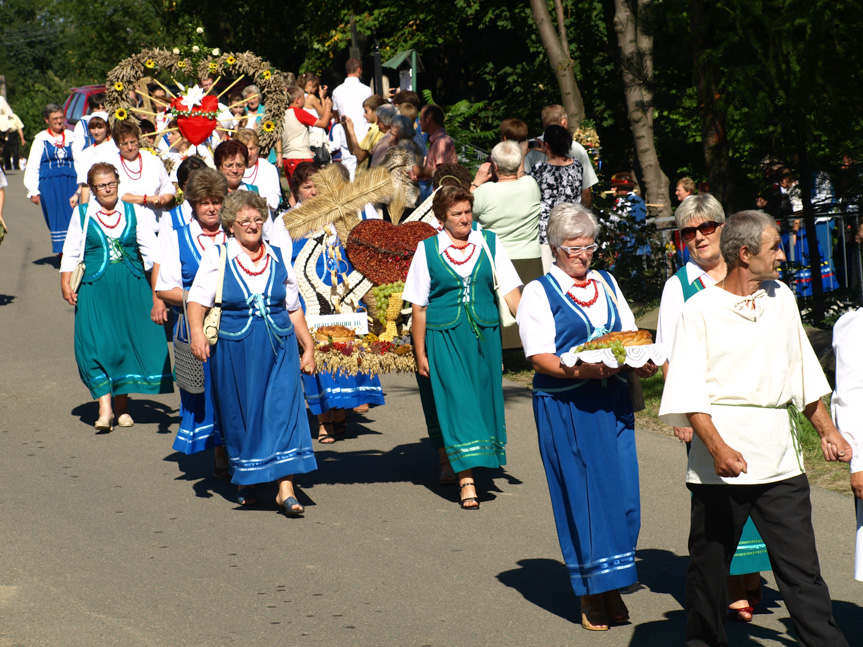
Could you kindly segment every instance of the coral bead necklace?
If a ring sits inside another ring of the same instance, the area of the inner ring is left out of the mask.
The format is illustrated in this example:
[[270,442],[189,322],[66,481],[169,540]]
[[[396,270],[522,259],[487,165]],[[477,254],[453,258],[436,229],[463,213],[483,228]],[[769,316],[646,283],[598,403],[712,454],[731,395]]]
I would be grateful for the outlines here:
[[466,243],[464,246],[460,247],[453,245],[451,246],[460,251],[464,251],[470,245],[472,248],[469,254],[462,260],[457,260],[452,257],[449,253],[448,249],[444,250],[444,254],[449,261],[453,264],[458,266],[463,265],[469,261],[472,257],[477,247],[472,243]]
[[591,279],[582,285],[576,284],[577,287],[588,287],[592,282],[594,289],[594,295],[590,300],[583,301],[574,296],[571,291],[567,291],[566,295],[571,301],[584,308],[592,306],[598,299],[599,294],[597,282],[595,280]]

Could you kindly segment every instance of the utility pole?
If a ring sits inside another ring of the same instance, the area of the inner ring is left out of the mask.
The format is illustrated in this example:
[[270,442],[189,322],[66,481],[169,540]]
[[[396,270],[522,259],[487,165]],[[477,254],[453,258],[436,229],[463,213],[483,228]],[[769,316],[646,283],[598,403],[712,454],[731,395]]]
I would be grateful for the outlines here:
[[350,18],[351,40],[351,45],[349,52],[350,57],[360,60],[360,50],[358,44],[358,39],[355,19],[355,15],[351,12]]

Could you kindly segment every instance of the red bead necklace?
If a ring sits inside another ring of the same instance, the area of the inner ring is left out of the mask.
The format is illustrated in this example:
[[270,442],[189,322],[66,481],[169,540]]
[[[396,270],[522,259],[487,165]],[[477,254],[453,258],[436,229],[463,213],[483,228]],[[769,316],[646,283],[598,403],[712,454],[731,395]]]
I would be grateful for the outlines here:
[[139,166],[139,170],[136,172],[131,171],[127,165],[124,157],[120,156],[121,163],[125,173],[131,180],[136,181],[140,179],[143,171],[143,165],[142,156],[140,151],[138,155]]
[[254,185],[258,173],[259,167],[259,159],[255,164],[253,174],[247,179],[244,174],[243,181],[250,185]]
[[49,127],[45,132],[52,138],[52,142],[55,147],[59,149],[65,147],[65,128],[61,133],[59,137],[59,144],[58,141],[58,136],[54,134]]
[[[246,268],[240,261],[239,255],[236,260],[238,265],[244,272],[250,276],[259,276],[267,269],[269,261],[269,254],[265,260],[264,264],[259,271],[252,271]],[[251,259],[255,262],[260,259],[263,254],[263,252],[255,259]]]
[[594,296],[590,299],[586,301],[582,301],[576,297],[569,291],[565,294],[569,299],[578,305],[584,308],[592,306],[598,299],[599,294],[597,282],[591,278],[583,285],[575,285],[579,287],[587,287],[591,283],[593,283],[594,289]]
[[[110,212],[106,212],[99,209],[96,214],[99,221],[103,226],[110,229],[114,229],[119,225],[121,217],[119,211],[113,210]],[[102,220],[103,215],[107,218],[113,214],[117,214],[117,222],[113,224],[109,224]]]
[[464,264],[468,262],[472,257],[477,247],[472,243],[468,243],[460,248],[452,244],[452,246],[461,251],[465,250],[469,245],[473,247],[472,248],[469,255],[462,260],[457,260],[453,258],[449,253],[448,249],[444,250],[444,254],[449,261],[453,264],[459,266]]
[[211,233],[205,231],[201,231],[203,232],[197,236],[198,240],[198,243],[203,251],[205,249],[201,239],[202,236],[210,238],[215,244],[215,237],[219,235],[219,234],[223,234],[223,242],[225,242],[224,235],[222,231],[218,231]]

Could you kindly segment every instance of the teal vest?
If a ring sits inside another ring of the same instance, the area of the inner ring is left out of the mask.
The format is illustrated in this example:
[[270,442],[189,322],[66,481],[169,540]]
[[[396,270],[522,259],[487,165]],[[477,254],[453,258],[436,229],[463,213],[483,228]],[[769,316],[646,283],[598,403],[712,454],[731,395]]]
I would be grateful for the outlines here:
[[686,301],[704,288],[701,282],[697,280],[690,284],[688,280],[688,276],[686,268],[686,265],[685,265],[677,271],[675,275],[681,284],[684,299],[684,303]]
[[[493,285],[493,278],[490,264],[492,261],[481,247],[476,251],[479,255],[473,270],[467,281],[457,274],[442,257],[438,243],[438,236],[433,236],[423,241],[430,278],[429,306],[426,313],[426,326],[430,329],[442,330],[454,327],[465,315],[473,326],[490,327],[499,325],[499,317]],[[497,237],[491,232],[482,231],[490,252],[494,257]]]
[[[126,221],[125,228],[118,239],[109,239],[97,222],[91,219],[91,225],[87,229],[87,238],[84,242],[85,248],[84,261],[86,265],[86,270],[83,283],[92,283],[100,279],[104,274],[109,262],[121,262],[126,263],[132,274],[137,277],[144,277],[144,266],[139,254],[136,233],[137,222],[134,208],[131,204],[122,202]],[[87,211],[87,205],[79,205],[79,213],[83,230]],[[110,261],[109,247],[116,247],[120,253],[120,258]]]

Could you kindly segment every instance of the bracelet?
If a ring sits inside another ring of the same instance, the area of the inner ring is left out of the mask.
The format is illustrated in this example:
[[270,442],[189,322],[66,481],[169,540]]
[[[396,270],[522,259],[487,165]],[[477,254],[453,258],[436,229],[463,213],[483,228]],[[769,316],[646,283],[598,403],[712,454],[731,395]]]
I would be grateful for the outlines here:
[[477,184],[472,182],[470,186],[474,187],[475,188],[479,188],[479,184],[478,186]]
[[144,194],[143,199],[142,206],[146,206],[147,202],[147,194]]

